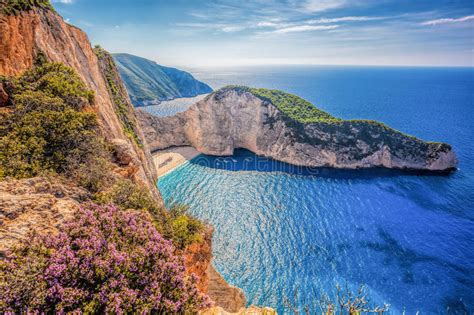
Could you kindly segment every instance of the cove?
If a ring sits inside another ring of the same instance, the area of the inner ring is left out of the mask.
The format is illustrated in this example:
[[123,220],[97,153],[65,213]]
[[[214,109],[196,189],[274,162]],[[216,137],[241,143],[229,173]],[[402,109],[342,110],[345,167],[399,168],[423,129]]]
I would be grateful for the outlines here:
[[286,311],[284,298],[293,299],[297,291],[295,304],[316,309],[317,298],[324,292],[332,294],[337,283],[355,288],[362,283],[366,284],[375,303],[391,303],[391,313],[414,312],[435,313],[445,310],[462,312],[472,308],[474,304],[471,292],[474,270],[471,257],[474,246],[472,227],[473,218],[468,210],[469,204],[458,202],[460,195],[449,186],[453,176],[431,176],[380,169],[347,171],[343,170],[301,168],[259,157],[245,150],[237,150],[232,157],[214,157],[201,155],[158,180],[158,186],[168,204],[175,202],[189,205],[191,214],[215,226],[213,242],[214,264],[229,282],[243,289],[250,304],[265,305],[276,308],[280,314]]

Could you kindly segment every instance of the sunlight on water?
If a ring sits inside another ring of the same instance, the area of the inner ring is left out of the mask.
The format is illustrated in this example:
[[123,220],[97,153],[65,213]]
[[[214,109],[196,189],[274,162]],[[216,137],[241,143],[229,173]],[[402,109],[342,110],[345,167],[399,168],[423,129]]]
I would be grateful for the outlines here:
[[[214,263],[230,282],[244,289],[250,304],[269,305],[283,311],[282,297],[293,297],[295,289],[307,305],[322,291],[331,293],[337,283],[347,283],[353,287],[366,282],[374,300],[392,303],[392,311],[399,312],[405,308],[411,312],[417,310],[434,311],[450,305],[460,308],[459,303],[472,307],[474,301],[469,295],[474,269],[471,249],[474,245],[471,226],[473,218],[456,215],[449,210],[454,204],[452,199],[439,196],[449,177],[416,176],[374,171],[362,172],[325,170],[319,175],[299,175],[286,172],[259,172],[242,166],[255,165],[247,161],[254,156],[246,151],[237,151],[235,156],[226,159],[201,156],[161,179],[158,185],[168,203],[172,200],[190,205],[193,214],[216,227],[214,238]],[[472,205],[465,205],[465,213],[469,210]],[[277,163],[272,162],[270,167],[277,167]]]
[[199,74],[199,78],[211,83],[215,87],[233,83],[282,89],[302,96],[338,117],[377,119],[405,132],[429,140],[445,141],[452,144],[460,161],[460,170],[449,176],[424,176],[387,171],[350,172],[325,170],[299,170],[267,160],[255,168],[254,155],[246,151],[237,151],[233,157],[219,158],[202,156],[161,178],[158,185],[166,201],[188,204],[192,213],[214,226],[214,264],[227,280],[245,290],[249,303],[273,307],[284,313],[283,297],[292,297],[297,289],[299,305],[311,305],[322,291],[333,292],[336,283],[348,283],[351,287],[366,282],[374,301],[391,303],[391,313],[413,314],[419,310],[423,314],[472,311],[474,307],[474,143],[471,138],[474,133],[474,71],[470,69],[327,68],[293,69],[241,70],[230,75]]

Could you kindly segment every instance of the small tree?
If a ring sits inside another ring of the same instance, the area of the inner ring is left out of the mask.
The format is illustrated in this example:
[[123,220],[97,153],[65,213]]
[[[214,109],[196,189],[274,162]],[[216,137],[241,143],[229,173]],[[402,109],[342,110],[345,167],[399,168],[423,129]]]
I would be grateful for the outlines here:
[[[322,292],[316,302],[316,304],[311,306],[313,309],[319,308],[319,313],[327,315],[343,314],[356,315],[372,313],[381,314],[389,310],[389,304],[383,304],[383,306],[376,305],[372,305],[368,297],[368,292],[365,285],[360,285],[358,289],[355,293],[349,289],[347,283],[343,290],[339,284],[336,287],[335,298],[331,298],[328,293]],[[292,302],[286,296],[284,299],[285,305],[292,313],[297,315],[301,313],[298,301],[298,294],[296,290]],[[308,315],[314,312],[315,310],[311,311],[310,306],[306,305],[302,306],[303,313]]]
[[368,297],[368,293],[367,289],[365,285],[360,285],[356,293],[353,292],[349,289],[347,283],[344,290],[340,285],[336,286],[337,303],[342,314],[345,309],[351,315],[357,315],[363,313],[375,313],[382,314],[389,310],[389,305],[385,304],[382,306],[372,306]]

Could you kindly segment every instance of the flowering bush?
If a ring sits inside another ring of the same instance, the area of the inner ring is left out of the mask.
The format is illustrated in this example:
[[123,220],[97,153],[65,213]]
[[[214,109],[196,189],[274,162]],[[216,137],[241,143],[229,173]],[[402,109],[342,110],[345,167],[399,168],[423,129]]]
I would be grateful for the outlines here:
[[95,194],[95,201],[100,204],[113,204],[122,210],[133,209],[145,211],[149,212],[152,216],[157,229],[166,239],[171,240],[174,246],[180,250],[184,250],[188,245],[202,240],[202,233],[205,227],[203,223],[188,214],[188,207],[181,205],[174,205],[170,207],[169,211],[162,207],[160,207],[147,189],[139,186],[129,180],[119,180],[108,190],[99,192]]
[[52,237],[33,236],[27,246],[17,250],[2,263],[0,271],[0,308],[18,312],[33,311],[46,312],[127,313],[183,313],[195,312],[199,309],[209,306],[208,298],[197,290],[195,277],[186,277],[182,257],[174,255],[172,245],[159,234],[145,213],[134,211],[122,211],[112,206],[101,206],[90,204],[82,209],[68,222],[60,233]]

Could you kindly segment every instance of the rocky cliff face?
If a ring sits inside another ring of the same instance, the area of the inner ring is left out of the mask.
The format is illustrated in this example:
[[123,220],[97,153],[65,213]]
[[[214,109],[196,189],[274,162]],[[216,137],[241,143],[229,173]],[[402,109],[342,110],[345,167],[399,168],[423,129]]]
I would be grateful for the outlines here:
[[174,146],[192,145],[200,152],[211,155],[232,155],[235,148],[245,148],[257,154],[295,165],[311,167],[328,167],[354,169],[359,168],[381,167],[403,169],[437,171],[447,171],[457,167],[457,160],[450,145],[442,143],[429,143],[403,134],[377,122],[365,121],[343,121],[303,123],[289,117],[273,104],[243,89],[230,87],[217,91],[191,107],[185,112],[169,117],[156,117],[144,112],[138,114],[145,136],[152,150],[162,149]]
[[[51,61],[60,62],[75,69],[84,82],[95,92],[95,109],[98,115],[103,135],[110,141],[117,139],[125,141],[136,159],[132,178],[148,187],[154,194],[158,201],[162,201],[154,184],[156,172],[149,156],[146,143],[136,124],[136,120],[130,101],[113,62],[105,55],[98,57],[91,46],[87,36],[83,31],[66,23],[61,17],[50,10],[41,8],[36,8],[31,10],[21,12],[17,15],[7,15],[0,13],[0,75],[15,76],[32,67],[35,59],[39,53],[43,54]],[[128,121],[124,121],[121,112],[128,112]],[[135,136],[130,136],[130,130],[135,131]],[[126,124],[134,124],[133,128]]]
[[84,190],[72,185],[65,183],[53,182],[46,178],[41,178],[34,178],[19,180],[8,179],[0,182],[0,257],[8,250],[19,243],[24,240],[29,233],[51,233],[56,231],[62,222],[71,217],[74,212],[78,210],[81,203],[90,198],[89,193]]
[[212,258],[212,229],[209,229],[205,234],[202,242],[192,244],[185,250],[185,265],[189,274],[193,273],[199,277],[198,288],[203,292],[207,294],[215,304],[227,312],[235,313],[246,307],[246,299],[244,293],[242,290],[227,283],[221,275],[216,271],[211,262]]

